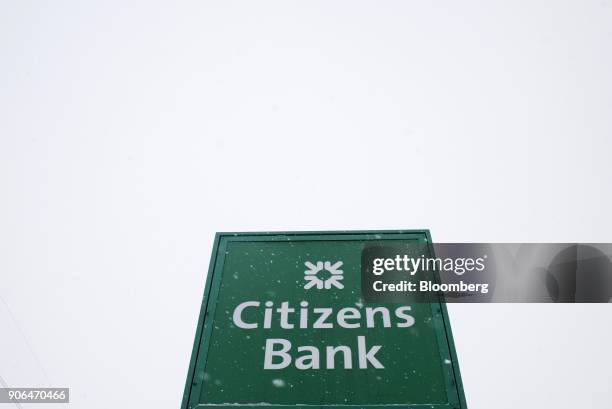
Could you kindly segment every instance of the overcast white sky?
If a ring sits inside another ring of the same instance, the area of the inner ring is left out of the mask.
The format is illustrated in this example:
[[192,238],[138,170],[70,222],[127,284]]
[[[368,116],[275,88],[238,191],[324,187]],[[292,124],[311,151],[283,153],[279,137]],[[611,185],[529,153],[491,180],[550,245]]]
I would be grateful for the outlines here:
[[[0,2],[0,377],[11,386],[70,386],[72,408],[180,407],[214,231],[430,228],[435,241],[612,242],[612,166],[609,159],[612,146],[612,5],[610,1],[326,1],[76,2]],[[610,407],[610,305],[453,305],[449,306],[469,407],[475,409]]]

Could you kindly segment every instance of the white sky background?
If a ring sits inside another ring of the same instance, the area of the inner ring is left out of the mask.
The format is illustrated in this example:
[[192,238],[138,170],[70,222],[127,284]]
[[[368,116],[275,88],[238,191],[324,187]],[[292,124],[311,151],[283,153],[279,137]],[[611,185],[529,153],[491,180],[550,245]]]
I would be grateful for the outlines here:
[[[214,231],[430,228],[435,241],[612,242],[612,164],[612,3],[608,0],[496,2],[317,1],[156,3],[152,2],[0,2],[0,376],[11,386],[70,386],[72,408],[180,407]],[[470,409],[610,407],[612,329],[610,305],[450,305],[451,318]]]

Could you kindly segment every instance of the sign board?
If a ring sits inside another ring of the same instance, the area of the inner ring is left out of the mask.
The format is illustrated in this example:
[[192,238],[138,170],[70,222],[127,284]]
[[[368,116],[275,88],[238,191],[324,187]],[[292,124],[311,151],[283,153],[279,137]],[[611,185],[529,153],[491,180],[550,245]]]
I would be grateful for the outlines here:
[[356,232],[218,233],[216,237],[181,408],[261,407],[292,408],[305,406],[370,408],[382,406],[411,409],[466,409],[461,379],[445,304],[436,300],[428,303],[366,303],[361,292],[362,253],[373,246],[391,245],[395,248],[421,242],[432,252],[429,231],[370,231]]

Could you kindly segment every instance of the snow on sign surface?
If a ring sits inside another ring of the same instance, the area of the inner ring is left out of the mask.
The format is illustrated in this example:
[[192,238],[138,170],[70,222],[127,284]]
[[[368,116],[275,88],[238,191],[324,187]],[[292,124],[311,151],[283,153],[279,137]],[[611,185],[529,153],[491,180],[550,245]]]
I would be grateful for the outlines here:
[[465,401],[445,307],[439,303],[392,303],[372,304],[364,302],[361,293],[361,263],[364,246],[392,243],[394,247],[416,242],[430,243],[428,231],[395,231],[391,232],[235,233],[217,235],[183,400],[183,408],[222,406],[348,406],[363,407],[389,405],[416,408],[465,408]]

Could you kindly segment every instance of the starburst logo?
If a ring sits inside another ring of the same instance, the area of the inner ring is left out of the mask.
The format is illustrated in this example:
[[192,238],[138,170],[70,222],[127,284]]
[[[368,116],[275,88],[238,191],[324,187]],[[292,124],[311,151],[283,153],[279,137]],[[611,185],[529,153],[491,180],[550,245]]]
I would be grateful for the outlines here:
[[[316,263],[306,262],[304,264],[307,268],[304,273],[305,274],[304,278],[306,282],[303,289],[309,289],[315,287],[318,289],[331,289],[333,286],[339,289],[345,288],[341,281],[343,278],[343,270],[338,269],[343,265],[343,261],[337,261],[332,265],[330,261],[317,261]],[[318,274],[325,271],[329,272],[329,277],[323,280]]]

